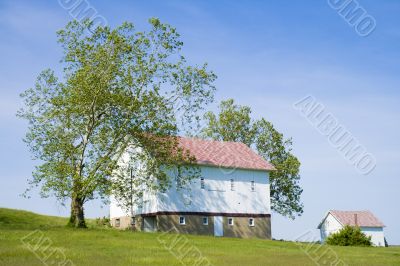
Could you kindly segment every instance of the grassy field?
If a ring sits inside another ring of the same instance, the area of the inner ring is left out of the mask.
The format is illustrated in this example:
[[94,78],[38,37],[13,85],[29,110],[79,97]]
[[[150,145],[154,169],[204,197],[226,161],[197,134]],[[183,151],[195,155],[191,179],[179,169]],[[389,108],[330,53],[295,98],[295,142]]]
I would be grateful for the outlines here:
[[197,265],[208,265],[204,262],[209,262],[213,265],[316,265],[312,260],[313,254],[326,254],[319,261],[321,265],[332,265],[325,261],[335,261],[335,255],[344,263],[339,265],[400,265],[400,247],[378,248],[332,247],[316,245],[311,247],[310,253],[311,259],[304,251],[309,245],[289,242],[247,239],[219,238],[200,236],[132,232],[96,227],[93,220],[88,221],[90,229],[84,230],[78,230],[65,227],[67,218],[37,215],[33,213],[0,208],[0,265],[126,265]]

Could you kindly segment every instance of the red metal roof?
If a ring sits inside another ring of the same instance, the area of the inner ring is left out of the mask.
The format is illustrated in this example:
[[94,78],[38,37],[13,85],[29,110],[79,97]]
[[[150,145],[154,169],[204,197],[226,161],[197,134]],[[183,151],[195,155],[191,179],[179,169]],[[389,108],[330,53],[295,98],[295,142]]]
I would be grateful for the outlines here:
[[331,210],[330,212],[341,224],[345,225],[356,226],[356,221],[358,226],[363,227],[384,227],[384,224],[376,217],[369,211],[347,211]]
[[199,165],[207,165],[230,168],[252,169],[269,171],[270,170],[275,170],[272,164],[271,164],[265,160],[245,144],[238,142],[231,142],[207,140],[192,138],[179,137],[179,146],[184,149],[189,151],[191,155],[195,157]]

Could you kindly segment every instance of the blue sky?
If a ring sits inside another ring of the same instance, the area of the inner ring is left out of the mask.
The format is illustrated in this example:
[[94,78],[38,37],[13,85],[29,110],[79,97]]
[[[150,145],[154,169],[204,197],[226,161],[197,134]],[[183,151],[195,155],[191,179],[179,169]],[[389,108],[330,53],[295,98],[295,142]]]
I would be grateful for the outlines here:
[[[192,64],[208,63],[218,76],[216,102],[211,109],[222,99],[233,98],[240,104],[252,106],[254,118],[265,117],[287,136],[293,137],[295,153],[302,163],[301,172],[305,213],[294,221],[273,214],[273,238],[293,239],[305,232],[314,230],[328,209],[356,210],[370,209],[386,224],[386,236],[390,244],[400,244],[399,170],[400,150],[399,130],[400,102],[400,45],[400,1],[358,1],[376,21],[376,30],[367,37],[360,37],[326,1],[101,1],[91,0],[91,4],[113,27],[127,20],[135,23],[139,29],[145,29],[148,17],[156,17],[176,27],[181,34],[184,45],[183,52]],[[0,206],[4,207],[25,209],[47,214],[68,215],[68,208],[60,206],[54,199],[42,199],[35,193],[30,200],[19,196],[27,186],[27,181],[35,164],[22,140],[26,130],[26,123],[14,117],[21,104],[18,94],[32,86],[38,73],[45,68],[59,69],[60,49],[56,42],[55,32],[66,24],[73,17],[55,1],[1,1],[0,6],[0,159]],[[359,174],[298,111],[293,108],[293,103],[307,95],[314,95],[377,159],[376,169],[367,176]],[[95,217],[108,214],[108,207],[101,208],[99,202],[91,202],[86,208],[87,217]]]

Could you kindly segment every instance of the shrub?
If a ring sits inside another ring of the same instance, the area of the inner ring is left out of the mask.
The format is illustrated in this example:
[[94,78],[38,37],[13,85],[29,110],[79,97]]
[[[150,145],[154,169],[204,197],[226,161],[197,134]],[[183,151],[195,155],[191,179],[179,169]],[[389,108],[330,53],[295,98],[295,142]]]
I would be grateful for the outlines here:
[[359,227],[354,227],[346,225],[343,229],[342,228],[339,232],[332,234],[327,238],[326,243],[330,245],[349,246],[370,246],[372,245],[371,240],[371,236],[367,237],[361,230]]
[[105,217],[101,218],[96,218],[96,226],[101,227],[111,227],[110,223],[110,219],[108,217]]

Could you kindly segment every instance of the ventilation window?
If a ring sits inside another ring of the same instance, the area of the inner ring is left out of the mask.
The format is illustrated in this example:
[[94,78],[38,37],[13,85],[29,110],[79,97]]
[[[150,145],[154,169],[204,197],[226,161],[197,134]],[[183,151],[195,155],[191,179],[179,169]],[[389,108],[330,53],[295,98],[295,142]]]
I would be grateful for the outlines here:
[[185,217],[184,216],[180,216],[179,219],[179,224],[181,225],[185,225],[186,224],[185,221]]
[[234,224],[234,222],[233,218],[228,218],[228,225],[233,226]]
[[208,217],[203,217],[203,225],[208,225]]
[[234,179],[230,179],[230,183],[231,191],[234,191],[235,189]]
[[205,189],[205,181],[203,177],[202,177],[200,181],[201,189]]
[[115,221],[115,227],[120,227],[120,220],[118,217]]
[[249,218],[249,226],[254,227],[255,226],[255,222],[254,218]]
[[255,190],[255,181],[251,181],[251,191],[254,192]]

